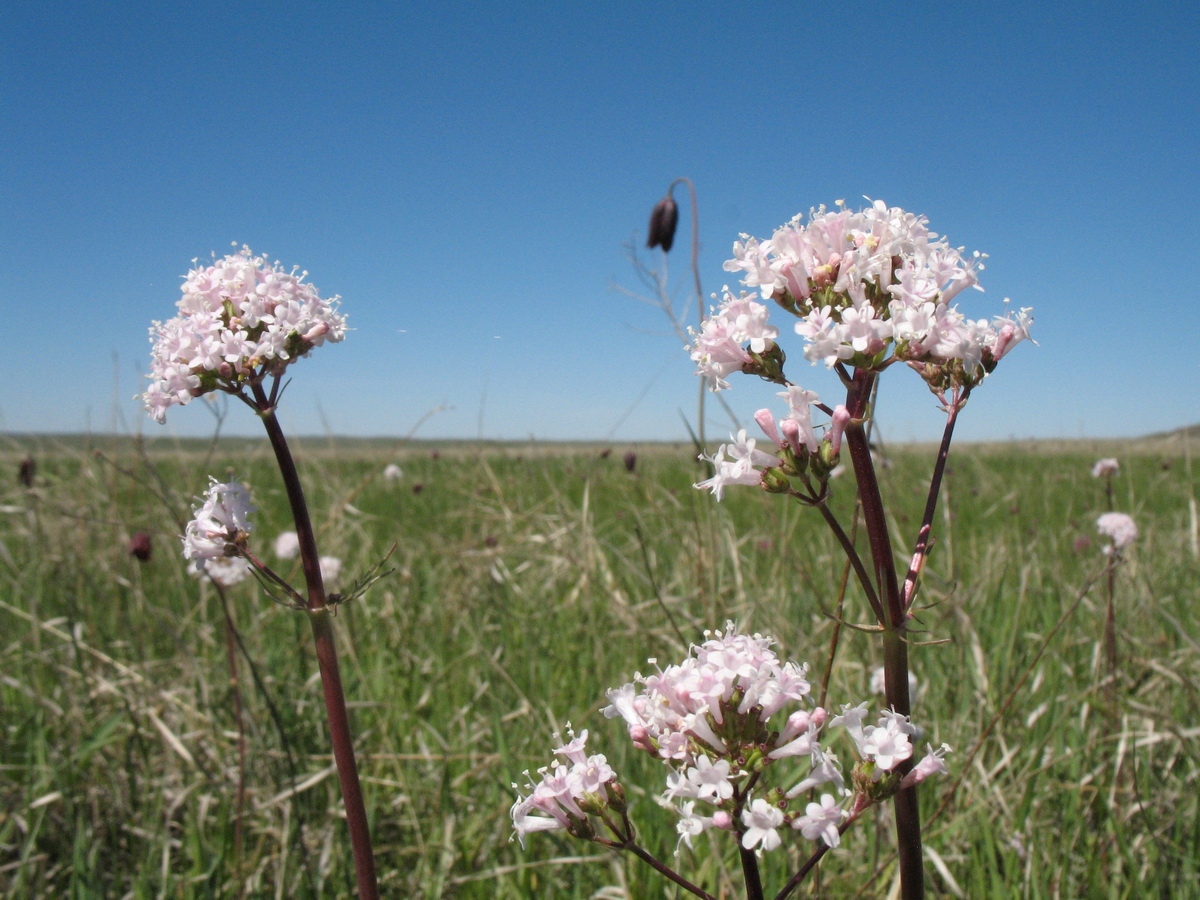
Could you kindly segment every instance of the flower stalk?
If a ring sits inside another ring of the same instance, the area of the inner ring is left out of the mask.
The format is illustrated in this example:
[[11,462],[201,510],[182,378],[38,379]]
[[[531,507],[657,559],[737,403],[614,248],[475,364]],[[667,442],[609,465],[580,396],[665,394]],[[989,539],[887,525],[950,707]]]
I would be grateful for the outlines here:
[[350,833],[358,891],[360,900],[378,900],[379,894],[369,826],[359,777],[342,683],[331,616],[321,574],[317,545],[303,490],[293,457],[271,401],[258,382],[252,388],[258,414],[264,425],[283,479],[298,539],[306,586],[309,617],[318,661],[330,737]]

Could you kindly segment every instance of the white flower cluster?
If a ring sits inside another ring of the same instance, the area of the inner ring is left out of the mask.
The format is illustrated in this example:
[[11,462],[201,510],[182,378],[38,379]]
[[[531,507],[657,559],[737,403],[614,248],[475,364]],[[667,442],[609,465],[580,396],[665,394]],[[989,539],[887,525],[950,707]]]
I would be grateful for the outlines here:
[[[723,265],[727,271],[743,273],[743,285],[758,288],[764,300],[771,299],[799,318],[794,330],[806,340],[805,358],[831,367],[839,362],[879,367],[890,345],[896,357],[915,364],[959,361],[964,372],[978,379],[1018,343],[1028,337],[1032,319],[1027,308],[1013,316],[992,320],[968,320],[950,303],[965,287],[978,287],[978,274],[983,268],[981,253],[968,259],[927,228],[927,219],[877,201],[859,213],[843,208],[814,210],[806,227],[798,216],[762,242],[745,234],[733,247],[734,257]],[[775,330],[766,324],[766,307],[742,295],[735,298],[727,289],[723,302],[702,325],[692,349],[693,359],[714,390],[728,387],[723,376],[749,362],[748,353],[742,361],[732,344],[775,337]]]
[[264,375],[281,373],[289,364],[327,341],[342,341],[346,330],[345,318],[336,309],[338,298],[322,299],[314,286],[303,281],[306,272],[287,271],[244,248],[207,266],[197,266],[186,275],[176,317],[164,323],[155,322],[149,331],[153,345],[150,387],[142,397],[150,416],[161,423],[168,408],[217,389],[232,391]]
[[200,506],[195,509],[193,519],[188,523],[183,537],[184,555],[187,560],[214,559],[232,555],[228,551],[229,545],[235,543],[240,533],[248,533],[253,529],[248,516],[257,509],[251,504],[249,495],[245,488],[238,482],[220,483],[211,478],[211,483]]
[[[744,849],[772,850],[782,844],[779,829],[787,827],[834,848],[840,841],[840,828],[850,814],[843,799],[849,796],[838,760],[822,748],[817,738],[828,717],[824,709],[812,705],[806,666],[779,660],[769,636],[740,634],[730,622],[723,632],[706,632],[706,640],[682,662],[608,692],[611,705],[602,710],[607,718],[623,718],[634,745],[663,761],[669,770],[661,802],[677,810],[680,841],[690,847],[693,836],[713,827],[734,833]],[[623,814],[624,794],[604,756],[585,753],[586,733],[554,751],[567,761],[539,770],[540,781],[528,784],[529,796],[519,796],[510,813],[519,839],[533,831],[564,829],[581,838],[592,835],[586,816],[599,814],[618,797]],[[878,782],[913,753],[909,738],[915,730],[906,717],[888,711],[874,727],[862,727],[867,707],[847,708],[828,724],[845,726],[855,742],[861,760],[856,771],[869,770],[868,780]],[[802,777],[788,789],[766,786],[763,771],[783,759],[806,763]],[[940,757],[950,748],[942,746],[893,787],[913,784],[935,771],[946,771]],[[798,796],[818,787],[829,789],[803,810],[787,808]],[[875,799],[855,795],[856,811]]]
[[692,485],[699,489],[709,489],[719,502],[723,496],[724,488],[729,485],[759,485],[762,479],[762,469],[781,465],[779,458],[756,448],[756,440],[748,437],[745,429],[741,429],[735,437],[731,435],[730,443],[721,445],[711,457],[701,456],[713,464],[714,473],[710,478]]
[[[253,528],[248,516],[256,510],[245,488],[237,482],[221,483],[211,478],[211,483],[200,506],[195,509],[193,518],[187,525],[182,539],[184,557],[192,562],[195,573],[206,571],[211,562],[238,555],[236,546]],[[244,577],[243,566],[226,566],[213,567],[223,583],[232,584]]]
[[528,796],[518,798],[510,810],[516,835],[524,847],[526,835],[532,832],[586,826],[588,812],[584,806],[594,811],[611,800],[610,791],[615,783],[615,776],[604,755],[588,755],[585,750],[588,730],[575,737],[568,726],[570,741],[553,751],[564,759],[566,763],[557,762],[537,770],[541,778],[535,784],[526,771]]
[[1123,549],[1131,544],[1138,536],[1138,531],[1135,521],[1128,514],[1117,512],[1108,512],[1099,516],[1096,523],[1098,531],[1104,536],[1110,538],[1110,543],[1103,548],[1106,555]]

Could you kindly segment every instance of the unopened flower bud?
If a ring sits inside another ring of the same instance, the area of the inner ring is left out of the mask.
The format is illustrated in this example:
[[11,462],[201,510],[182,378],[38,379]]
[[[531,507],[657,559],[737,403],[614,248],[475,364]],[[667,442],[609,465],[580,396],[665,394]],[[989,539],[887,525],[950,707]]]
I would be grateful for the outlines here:
[[33,488],[36,472],[36,462],[32,456],[27,456],[20,462],[18,476],[19,483],[28,488]]
[[765,347],[761,353],[749,352],[750,362],[743,364],[743,372],[747,374],[755,374],[767,381],[780,384],[787,384],[783,372],[786,355],[780,346],[772,340],[765,340]]
[[145,532],[137,532],[131,538],[129,542],[129,553],[141,562],[146,562],[151,559],[152,551],[151,536]]
[[792,488],[790,480],[778,467],[773,466],[762,471],[761,486],[767,493],[788,493]]
[[567,828],[568,833],[575,837],[585,840],[592,840],[595,836],[595,830],[589,819],[571,816],[569,820],[569,824]]
[[650,220],[647,242],[647,247],[652,248],[660,245],[664,252],[669,252],[672,247],[678,219],[678,207],[669,193],[653,209]]
[[840,454],[838,449],[834,448],[832,440],[827,439],[821,442],[819,450],[819,456],[821,463],[825,470],[831,472],[838,464]]
[[627,808],[627,801],[625,792],[623,786],[618,782],[612,781],[605,784],[608,794],[608,805],[619,814],[623,814]]
[[577,800],[580,809],[590,815],[600,815],[608,805],[605,797],[598,793],[590,792],[582,795]]
[[769,409],[764,408],[757,411],[754,416],[755,420],[766,435],[779,446],[783,446],[783,442],[779,434],[776,424],[775,417]]
[[832,452],[835,458],[840,452],[841,442],[845,429],[852,419],[851,415],[845,405],[839,405],[833,410],[831,428],[829,433]]

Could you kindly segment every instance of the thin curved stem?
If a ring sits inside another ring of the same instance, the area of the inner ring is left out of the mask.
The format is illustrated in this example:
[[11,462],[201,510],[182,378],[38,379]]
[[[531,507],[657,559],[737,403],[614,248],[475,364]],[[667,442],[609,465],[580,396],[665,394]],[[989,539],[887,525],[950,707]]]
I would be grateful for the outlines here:
[[935,514],[957,416],[969,396],[969,391],[950,407],[947,420],[932,475],[928,497],[912,559],[901,594],[902,605],[905,611],[911,608],[915,598],[917,583],[929,550],[933,518]]
[[[694,184],[688,177],[681,177],[674,180],[668,189],[668,194],[672,193],[675,185],[683,183],[688,187],[691,205],[692,235],[691,266],[698,306],[698,327],[704,320],[704,296],[702,290],[698,264],[699,245],[698,230],[698,206]],[[706,448],[705,435],[705,410],[706,388],[705,381],[701,378],[699,388],[697,436],[702,453]]]
[[[881,623],[885,620],[885,613],[868,572],[850,537],[844,531],[836,518],[825,502],[821,501],[815,504],[846,554],[848,564],[853,568],[872,609]],[[854,525],[857,526],[857,511]]]

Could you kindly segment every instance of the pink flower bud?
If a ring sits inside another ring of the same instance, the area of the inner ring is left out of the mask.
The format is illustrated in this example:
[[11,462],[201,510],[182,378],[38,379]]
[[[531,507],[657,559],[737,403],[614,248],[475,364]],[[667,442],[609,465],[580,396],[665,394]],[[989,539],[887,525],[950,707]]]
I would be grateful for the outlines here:
[[802,454],[801,431],[799,421],[789,417],[783,419],[780,423],[780,428],[786,441],[787,445],[795,454]]
[[852,418],[847,408],[843,405],[838,405],[833,411],[830,435],[831,448],[834,455],[840,454],[840,447],[844,431],[846,427],[850,422]]
[[778,446],[783,446],[783,442],[779,435],[774,416],[769,409],[764,408],[757,411],[754,416],[755,420],[766,435]]

